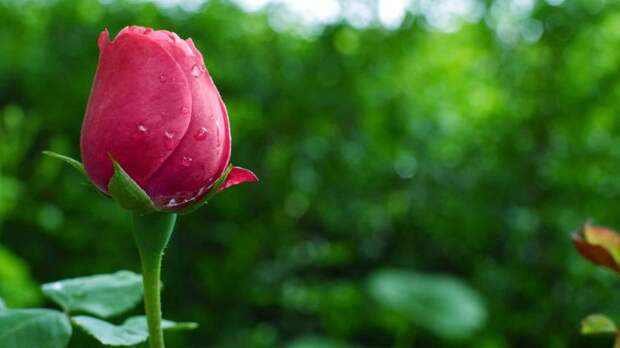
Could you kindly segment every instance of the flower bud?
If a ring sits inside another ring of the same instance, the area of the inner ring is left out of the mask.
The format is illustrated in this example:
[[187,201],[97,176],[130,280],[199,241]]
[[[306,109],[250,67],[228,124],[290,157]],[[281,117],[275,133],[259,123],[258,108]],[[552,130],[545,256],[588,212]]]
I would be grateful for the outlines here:
[[[164,210],[174,210],[182,208],[206,195],[229,165],[231,154],[231,136],[226,108],[204,64],[202,56],[190,39],[184,40],[170,31],[131,26],[124,28],[111,42],[107,30],[101,33],[98,42],[100,57],[81,131],[81,151],[84,167],[90,179],[102,191],[108,194],[108,185],[114,172],[111,158],[118,162],[125,171],[149,196],[157,208]],[[257,181],[256,175],[245,169],[234,166],[220,190],[245,181]]]

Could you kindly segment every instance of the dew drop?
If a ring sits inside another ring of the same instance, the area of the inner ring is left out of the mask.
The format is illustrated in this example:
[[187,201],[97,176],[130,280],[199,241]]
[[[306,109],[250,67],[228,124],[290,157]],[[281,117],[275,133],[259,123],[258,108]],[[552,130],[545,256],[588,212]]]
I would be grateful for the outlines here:
[[181,113],[185,115],[189,113],[189,108],[185,106],[184,105],[181,109]]
[[145,133],[149,130],[142,124],[139,124],[137,127],[137,131],[142,134],[147,134]]
[[181,165],[185,167],[189,167],[191,164],[193,160],[192,158],[188,156],[185,156],[182,158]]
[[196,193],[194,197],[194,198],[198,197],[202,195],[206,189],[205,185],[204,187],[203,185]]
[[166,204],[166,207],[175,207],[177,204],[177,202],[175,198],[171,198]]
[[174,137],[175,133],[171,131],[165,131],[164,135],[165,137],[165,145],[166,149],[170,150],[174,148]]
[[165,73],[161,73],[159,76],[159,79],[161,83],[165,83],[167,81],[167,77]]
[[216,122],[217,131],[216,132],[216,147],[218,147],[218,149],[221,145],[221,132],[220,123],[218,122]]
[[195,78],[199,77],[202,73],[201,67],[197,64],[196,64],[192,67],[191,72],[192,76]]
[[162,117],[166,117],[168,114],[169,113],[165,111],[161,111],[160,114]]
[[141,123],[137,125],[135,133],[135,138],[138,139],[142,139],[147,136],[148,132],[148,128],[144,125]]
[[196,133],[194,137],[195,139],[201,141],[199,140],[203,140],[206,138],[208,131],[209,130],[205,127],[201,127]]

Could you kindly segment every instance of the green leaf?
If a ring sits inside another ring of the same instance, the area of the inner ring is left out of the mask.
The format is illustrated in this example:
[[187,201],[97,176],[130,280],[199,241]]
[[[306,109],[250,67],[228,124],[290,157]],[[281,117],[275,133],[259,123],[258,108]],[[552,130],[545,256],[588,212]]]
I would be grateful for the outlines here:
[[6,305],[3,299],[1,297],[0,299],[0,311],[2,311],[6,309],[7,309]]
[[80,311],[96,315],[104,318],[119,314],[128,310],[135,306],[141,299],[143,294],[142,279],[140,275],[127,271],[121,271],[111,274],[97,275],[59,281],[42,285],[42,289],[45,295],[58,304],[67,312],[76,312]]
[[430,275],[420,274],[406,271],[385,269],[377,271],[371,275],[368,281],[368,289],[372,298],[387,309],[397,313],[407,319],[413,324],[426,329],[443,338],[457,339],[471,336],[475,331],[481,328],[487,317],[486,309],[479,294],[459,279],[450,276]]
[[[162,322],[162,329],[170,331],[182,331],[193,330],[197,328],[198,324],[194,322],[176,322],[164,319]],[[123,325],[126,327],[132,328],[138,330],[148,331],[147,320],[145,316],[135,316],[126,320]]]
[[[130,318],[121,325],[115,325],[105,321],[96,318],[85,316],[77,316],[72,318],[72,322],[103,344],[113,346],[132,346],[146,341],[148,337],[148,330],[145,316],[139,316]],[[162,328],[165,330],[190,330],[197,327],[197,323],[178,323],[167,320],[162,320]]]
[[615,323],[611,319],[604,315],[600,314],[592,314],[585,318],[581,323],[581,333],[585,335],[596,334],[615,334],[618,330]]
[[205,204],[218,193],[218,190],[225,181],[229,174],[232,169],[232,164],[229,164],[220,177],[216,181],[208,193],[198,200],[190,205],[180,209],[177,213],[184,215],[191,213],[198,209]]
[[0,312],[0,347],[15,348],[33,348],[37,347],[46,348],[65,348],[68,344],[72,333],[72,329],[69,321],[65,314],[57,311],[45,309],[9,309]]
[[55,158],[63,161],[71,166],[79,172],[88,180],[88,177],[82,163],[70,157],[50,151],[42,151],[43,154],[53,158]]
[[108,184],[108,190],[113,199],[124,208],[141,214],[145,214],[157,211],[158,210],[153,202],[143,189],[133,180],[115,160],[110,156],[114,169],[114,173]]
[[122,326],[117,326],[102,320],[96,318],[85,316],[78,316],[72,318],[73,323],[84,330],[87,333],[92,336],[104,345],[115,346],[130,346],[138,344],[147,340],[148,336],[148,332],[144,330],[137,330],[133,328]]

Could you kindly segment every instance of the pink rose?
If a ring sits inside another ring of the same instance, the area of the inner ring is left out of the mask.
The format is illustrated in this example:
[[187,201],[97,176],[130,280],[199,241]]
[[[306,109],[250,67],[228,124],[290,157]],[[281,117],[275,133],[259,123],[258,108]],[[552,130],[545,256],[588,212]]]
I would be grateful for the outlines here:
[[[208,193],[229,164],[231,155],[231,136],[226,108],[205,66],[201,54],[190,39],[184,40],[172,32],[135,26],[125,27],[112,42],[107,31],[101,32],[98,42],[100,57],[81,132],[81,153],[85,170],[92,181],[101,191],[108,193],[108,182],[114,173],[110,155],[148,195],[159,209],[172,210],[181,208],[199,199]],[[247,181],[257,181],[256,176],[248,170],[234,166],[220,190]]]

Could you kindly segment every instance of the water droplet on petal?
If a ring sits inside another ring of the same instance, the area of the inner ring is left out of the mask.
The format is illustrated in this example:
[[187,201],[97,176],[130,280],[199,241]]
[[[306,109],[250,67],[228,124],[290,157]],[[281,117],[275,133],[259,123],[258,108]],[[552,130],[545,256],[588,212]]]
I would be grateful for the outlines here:
[[218,149],[221,145],[221,141],[222,133],[219,121],[217,122],[216,123],[216,147],[218,147]]
[[185,106],[184,105],[181,109],[181,113],[185,115],[189,113],[189,108]]
[[171,208],[176,206],[177,204],[177,202],[175,198],[171,198],[165,205],[166,207]]
[[168,114],[169,113],[165,111],[161,111],[160,114],[162,117],[166,117]]
[[161,83],[165,83],[167,81],[167,77],[165,73],[161,73],[159,77],[159,79]]
[[141,123],[137,125],[135,133],[135,138],[137,139],[141,139],[148,135],[148,128],[143,124]]
[[203,186],[197,191],[196,196],[196,197],[200,196],[204,193],[207,188],[207,186]]
[[171,131],[165,131],[164,135],[165,137],[165,145],[166,149],[170,150],[174,148],[174,137],[175,133]]
[[144,30],[144,34],[146,35],[151,33],[152,31],[153,33],[153,29],[151,28],[147,28]]
[[182,158],[181,165],[185,167],[189,167],[191,164],[193,159],[192,158],[188,156],[185,156]]
[[191,72],[192,76],[195,78],[199,77],[202,73],[202,71],[199,65],[197,64],[196,64],[192,67]]
[[203,140],[206,138],[208,131],[209,130],[205,127],[201,127],[196,133],[194,137],[195,139],[201,141],[199,140]]

